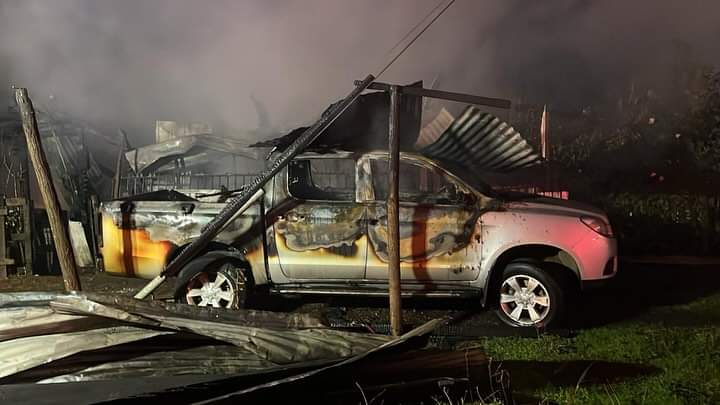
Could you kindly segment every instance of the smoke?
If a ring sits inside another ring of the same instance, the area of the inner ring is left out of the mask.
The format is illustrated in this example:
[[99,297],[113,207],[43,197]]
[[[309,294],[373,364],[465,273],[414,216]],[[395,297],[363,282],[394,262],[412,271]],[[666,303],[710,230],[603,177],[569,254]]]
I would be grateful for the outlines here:
[[[34,100],[47,108],[64,111],[107,128],[122,127],[129,130],[133,145],[152,143],[154,120],[209,121],[217,128],[255,128],[259,124],[253,97],[261,102],[274,128],[286,129],[312,121],[327,105],[349,92],[353,80],[375,72],[388,58],[389,49],[437,4],[437,0],[376,0],[354,1],[308,0],[203,1],[197,0],[4,0],[0,5],[0,79],[6,87],[12,84],[28,87]],[[583,106],[610,96],[630,80],[665,77],[663,71],[673,64],[679,43],[692,50],[692,57],[707,63],[719,63],[715,41],[720,38],[720,3],[707,1],[635,0],[574,0],[522,1],[459,0],[381,79],[402,83],[439,78],[439,88],[567,106]]]

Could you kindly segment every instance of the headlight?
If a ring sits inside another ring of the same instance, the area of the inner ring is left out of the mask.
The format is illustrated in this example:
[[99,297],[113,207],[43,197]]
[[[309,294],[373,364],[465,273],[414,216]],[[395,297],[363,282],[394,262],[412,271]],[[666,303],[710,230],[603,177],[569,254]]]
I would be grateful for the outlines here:
[[596,217],[581,217],[580,219],[582,223],[597,233],[607,237],[611,237],[613,236],[611,227],[607,222],[600,218]]

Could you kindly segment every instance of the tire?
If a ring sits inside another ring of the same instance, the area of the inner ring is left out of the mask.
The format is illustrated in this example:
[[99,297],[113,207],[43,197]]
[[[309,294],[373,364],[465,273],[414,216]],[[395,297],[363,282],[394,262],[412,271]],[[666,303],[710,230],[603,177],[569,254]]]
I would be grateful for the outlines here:
[[[251,282],[247,276],[247,272],[240,262],[230,259],[220,259],[208,264],[203,263],[202,269],[198,271],[194,261],[189,263],[179,274],[176,282],[175,295],[175,301],[195,306],[233,309],[246,308]],[[201,258],[197,259],[198,263],[205,259]]]
[[514,327],[535,328],[546,328],[558,325],[561,321],[565,312],[566,295],[557,279],[548,272],[543,270],[543,263],[523,262],[514,262],[507,265],[503,272],[496,296],[497,310],[498,317],[505,323]]

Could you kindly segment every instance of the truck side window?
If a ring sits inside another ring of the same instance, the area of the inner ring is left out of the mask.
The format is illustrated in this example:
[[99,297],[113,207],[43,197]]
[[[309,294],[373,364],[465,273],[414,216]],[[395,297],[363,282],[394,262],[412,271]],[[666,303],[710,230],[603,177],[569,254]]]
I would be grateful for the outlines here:
[[[423,204],[441,204],[462,205],[469,202],[472,197],[461,191],[453,181],[441,172],[415,163],[401,160],[399,174],[399,198],[401,202],[409,202]],[[372,180],[375,193],[375,201],[387,200],[388,191],[389,169],[387,159],[371,159]]]
[[288,166],[288,186],[290,194],[297,198],[307,200],[340,201],[355,201],[355,161],[351,159],[333,159],[324,158],[320,159],[295,159]]

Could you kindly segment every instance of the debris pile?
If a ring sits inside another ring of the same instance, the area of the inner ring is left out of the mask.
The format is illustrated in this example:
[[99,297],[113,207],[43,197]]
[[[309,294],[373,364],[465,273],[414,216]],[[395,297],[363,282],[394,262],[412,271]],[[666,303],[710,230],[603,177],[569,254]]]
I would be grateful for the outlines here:
[[[12,402],[32,401],[36,403],[66,401],[81,403],[144,397],[213,402],[260,395],[267,399],[295,389],[297,385],[314,386],[320,381],[333,381],[321,390],[324,399],[333,402],[360,395],[354,386],[361,383],[373,395],[390,392],[407,384],[433,390],[459,383],[466,388],[468,367],[483,369],[483,381],[487,381],[485,356],[481,353],[414,350],[424,345],[430,332],[445,323],[446,319],[435,319],[398,338],[376,334],[365,334],[329,328],[321,319],[305,314],[283,314],[253,310],[230,311],[214,308],[204,308],[100,294],[32,293],[0,293],[0,395]],[[419,375],[420,365],[428,365]],[[309,396],[305,399],[311,402],[317,398]],[[39,392],[36,384],[44,384]]]

